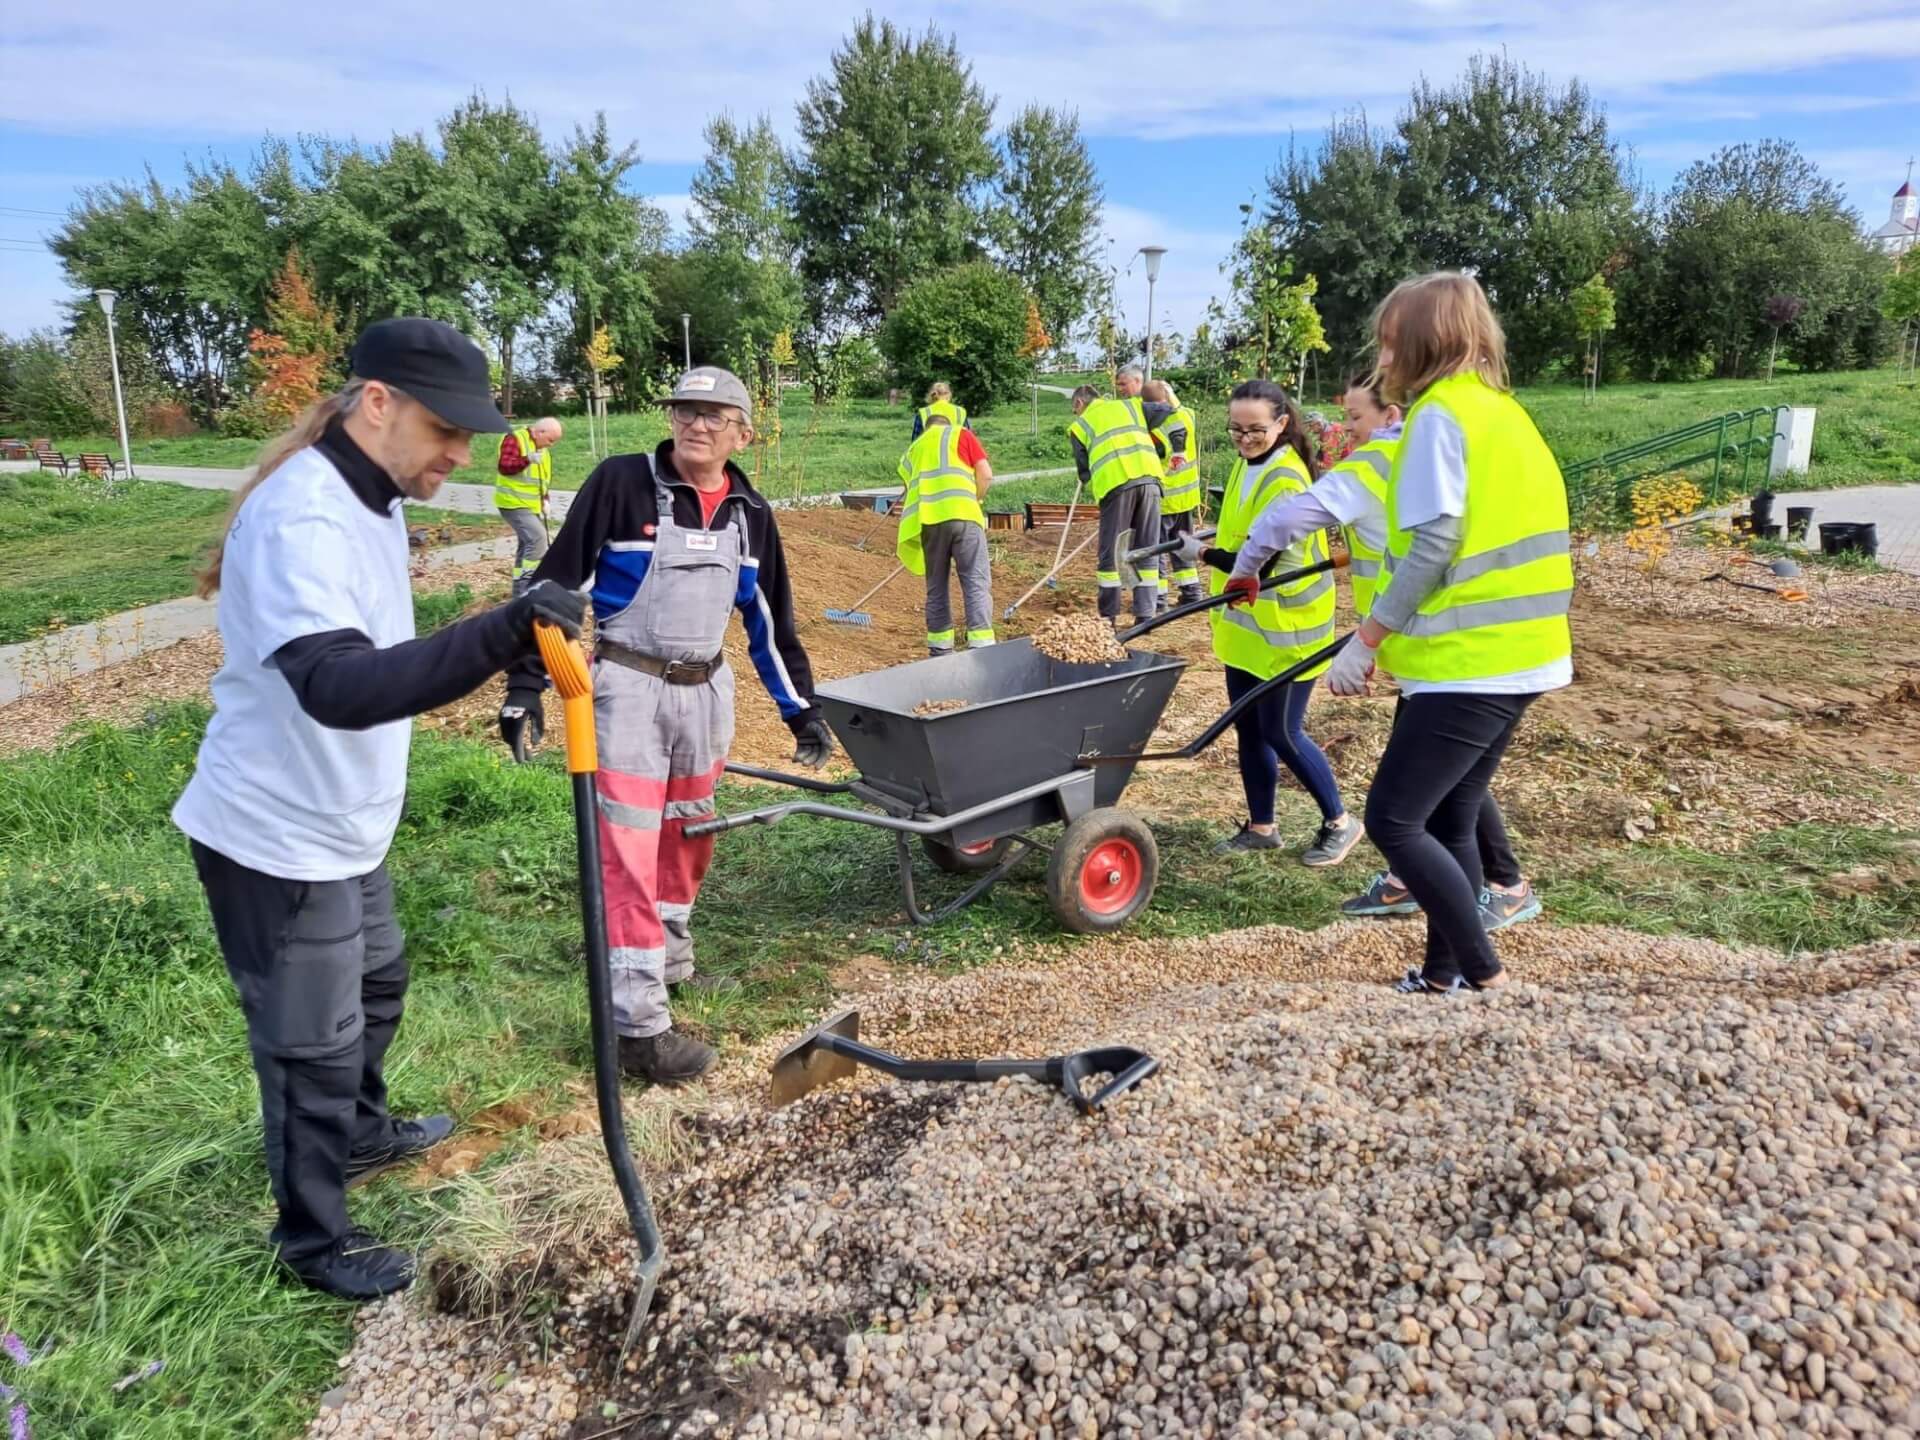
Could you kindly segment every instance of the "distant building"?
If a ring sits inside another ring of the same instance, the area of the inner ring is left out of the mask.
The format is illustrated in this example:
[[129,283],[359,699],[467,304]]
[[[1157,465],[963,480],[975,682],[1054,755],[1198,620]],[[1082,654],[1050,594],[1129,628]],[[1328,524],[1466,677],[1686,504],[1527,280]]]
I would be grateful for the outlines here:
[[1868,237],[1882,252],[1891,256],[1902,256],[1920,242],[1920,198],[1915,195],[1910,179],[1893,195],[1888,221]]

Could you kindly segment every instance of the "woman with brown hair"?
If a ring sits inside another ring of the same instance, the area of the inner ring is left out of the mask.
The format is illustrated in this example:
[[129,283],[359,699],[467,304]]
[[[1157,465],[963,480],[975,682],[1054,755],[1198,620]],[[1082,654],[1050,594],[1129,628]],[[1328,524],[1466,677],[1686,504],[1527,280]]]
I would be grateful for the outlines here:
[[1365,828],[1429,919],[1424,963],[1398,985],[1406,993],[1445,993],[1494,987],[1506,981],[1480,913],[1484,877],[1474,827],[1493,775],[1531,701],[1572,681],[1569,611],[1572,586],[1566,494],[1558,466],[1530,418],[1509,392],[1503,331],[1477,281],[1461,273],[1436,273],[1402,283],[1381,305],[1373,321],[1384,397],[1406,407],[1405,431],[1388,484],[1385,583],[1364,623],[1333,663],[1327,684],[1335,694],[1364,694],[1376,664],[1396,679],[1404,698],[1368,797]]

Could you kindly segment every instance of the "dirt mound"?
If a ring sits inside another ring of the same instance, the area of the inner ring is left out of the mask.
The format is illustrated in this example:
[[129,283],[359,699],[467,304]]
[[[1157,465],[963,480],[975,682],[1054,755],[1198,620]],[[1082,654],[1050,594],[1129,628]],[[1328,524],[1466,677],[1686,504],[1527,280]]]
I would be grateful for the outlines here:
[[[552,1332],[560,1353],[453,1420],[387,1410],[392,1435],[1082,1435],[1495,1434],[1897,1435],[1920,1425],[1920,1043],[1912,997],[1920,950],[1897,943],[1802,958],[1601,929],[1526,927],[1502,947],[1520,984],[1463,1001],[1395,997],[1380,984],[1409,959],[1417,927],[1342,925],[1311,934],[1270,928],[1182,943],[1094,943],[1058,965],[1011,965],[950,982],[910,976],[862,999],[870,1037],[910,1053],[1029,1052],[1105,1040],[1145,1046],[1165,1062],[1162,1072],[1093,1121],[1028,1081],[976,1088],[848,1084],[772,1114],[743,1097],[700,1124],[695,1158],[657,1183],[671,1263],[639,1350],[617,1374],[627,1259],[571,1277]],[[321,1421],[314,1434],[373,1433],[381,1392]],[[720,1089],[746,1097],[772,1044],[723,1076]],[[394,1309],[376,1354],[426,1344]]]

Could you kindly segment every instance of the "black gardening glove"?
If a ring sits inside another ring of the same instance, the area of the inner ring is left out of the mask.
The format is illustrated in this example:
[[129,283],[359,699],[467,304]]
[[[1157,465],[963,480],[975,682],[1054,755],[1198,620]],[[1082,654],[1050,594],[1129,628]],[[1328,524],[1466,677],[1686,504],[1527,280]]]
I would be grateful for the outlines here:
[[499,715],[499,724],[502,737],[517,763],[526,763],[529,748],[540,744],[544,737],[544,710],[542,692],[536,688],[509,689]]
[[834,742],[830,729],[816,711],[809,711],[791,723],[797,741],[794,762],[814,770],[822,768],[833,752]]
[[586,609],[586,597],[548,580],[540,580],[507,603],[507,609],[513,620],[517,634],[530,649],[535,646],[533,627],[535,620],[545,620],[559,627],[569,639],[577,640],[582,633]]

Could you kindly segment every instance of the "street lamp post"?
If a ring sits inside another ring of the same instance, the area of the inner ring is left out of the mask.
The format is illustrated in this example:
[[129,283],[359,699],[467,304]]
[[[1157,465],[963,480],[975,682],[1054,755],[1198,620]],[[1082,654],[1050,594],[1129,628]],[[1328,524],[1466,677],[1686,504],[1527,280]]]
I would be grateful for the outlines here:
[[683,328],[683,348],[685,364],[684,368],[689,370],[692,368],[691,361],[690,336],[690,313],[682,312],[681,317]]
[[1145,257],[1145,266],[1148,285],[1148,303],[1147,307],[1148,329],[1145,378],[1152,379],[1153,368],[1155,332],[1154,323],[1154,288],[1167,247],[1159,246],[1145,246],[1138,252]]
[[114,388],[123,466],[129,478],[133,475],[120,373],[117,364],[117,349],[113,319],[117,293],[108,287],[96,290],[95,295],[106,317],[109,337],[110,363]]

